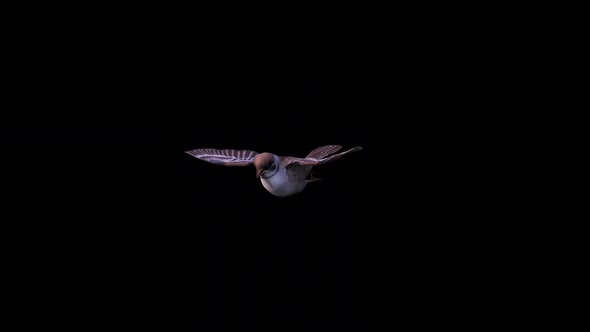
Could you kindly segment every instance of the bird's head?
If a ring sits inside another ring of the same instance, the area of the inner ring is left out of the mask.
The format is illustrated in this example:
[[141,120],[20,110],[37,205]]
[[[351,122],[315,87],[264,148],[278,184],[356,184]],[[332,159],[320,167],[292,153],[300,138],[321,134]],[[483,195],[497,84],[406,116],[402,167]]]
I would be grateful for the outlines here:
[[275,158],[275,155],[266,152],[259,154],[255,157],[254,164],[256,168],[256,177],[259,178],[259,177],[266,178],[270,177],[275,174],[278,170],[279,165],[278,164],[278,158]]

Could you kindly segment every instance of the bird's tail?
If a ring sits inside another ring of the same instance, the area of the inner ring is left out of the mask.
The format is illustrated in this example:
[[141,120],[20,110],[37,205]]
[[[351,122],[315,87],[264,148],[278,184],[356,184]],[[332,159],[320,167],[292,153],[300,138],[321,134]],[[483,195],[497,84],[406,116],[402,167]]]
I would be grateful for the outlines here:
[[321,180],[321,178],[320,177],[316,177],[315,175],[316,174],[312,172],[310,175],[309,179],[306,179],[306,182],[313,182]]

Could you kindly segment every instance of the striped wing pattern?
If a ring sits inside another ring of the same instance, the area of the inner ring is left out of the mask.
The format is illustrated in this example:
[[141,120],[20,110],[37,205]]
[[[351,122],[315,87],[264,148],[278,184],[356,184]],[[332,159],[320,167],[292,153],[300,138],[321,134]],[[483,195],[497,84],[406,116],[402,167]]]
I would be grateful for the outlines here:
[[359,146],[353,148],[343,152],[336,154],[331,155],[327,157],[322,158],[304,157],[306,158],[285,157],[284,160],[286,166],[292,163],[309,166],[318,165],[331,161],[335,160],[345,155],[353,152],[362,150],[363,149]]
[[342,147],[339,145],[327,145],[315,149],[309,153],[306,157],[307,158],[314,158],[319,159],[324,158],[330,155],[339,151]]
[[195,149],[193,150],[184,151],[188,154],[202,160],[213,164],[229,166],[245,166],[253,164],[255,158],[258,153],[250,150],[237,150],[227,149],[223,150],[217,149]]

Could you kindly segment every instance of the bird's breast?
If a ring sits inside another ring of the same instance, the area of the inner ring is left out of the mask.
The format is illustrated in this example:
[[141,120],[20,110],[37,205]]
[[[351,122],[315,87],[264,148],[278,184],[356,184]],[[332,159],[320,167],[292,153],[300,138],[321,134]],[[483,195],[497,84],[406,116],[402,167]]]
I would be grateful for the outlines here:
[[281,169],[278,173],[268,178],[261,178],[261,182],[265,189],[274,195],[283,197],[291,195],[299,192],[305,188],[306,182],[304,181],[293,181],[293,179],[290,179],[288,175],[284,169]]

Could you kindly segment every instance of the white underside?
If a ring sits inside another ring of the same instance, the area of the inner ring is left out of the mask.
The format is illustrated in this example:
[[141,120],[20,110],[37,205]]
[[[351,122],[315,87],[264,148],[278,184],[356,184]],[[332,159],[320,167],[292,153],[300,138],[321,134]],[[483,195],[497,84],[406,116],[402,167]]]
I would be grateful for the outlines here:
[[279,172],[268,178],[261,178],[262,184],[267,191],[276,196],[282,197],[291,195],[299,192],[303,190],[307,183],[306,181],[296,182],[290,181],[285,169],[281,167]]

